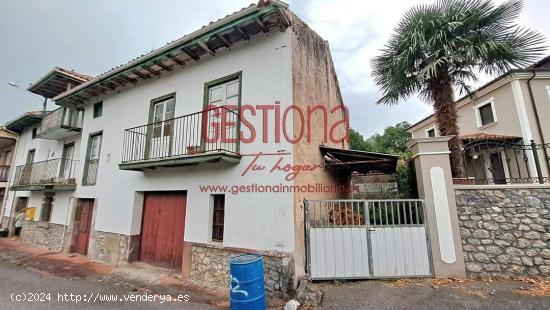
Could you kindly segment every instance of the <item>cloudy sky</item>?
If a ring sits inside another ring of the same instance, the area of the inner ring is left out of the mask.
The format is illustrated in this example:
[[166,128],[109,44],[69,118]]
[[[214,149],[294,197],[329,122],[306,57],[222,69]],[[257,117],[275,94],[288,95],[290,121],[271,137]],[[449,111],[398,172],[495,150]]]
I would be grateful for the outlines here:
[[[180,0],[33,0],[1,0],[0,8],[0,123],[4,123],[23,112],[41,109],[41,100],[11,86],[7,82],[14,82],[23,87],[35,81],[56,65],[92,75],[98,75],[111,68],[193,31],[207,23],[250,4],[253,0],[233,0],[229,1],[213,0],[190,1]],[[353,0],[290,0],[290,8],[330,43],[345,103],[351,110],[351,125],[365,135],[370,135],[400,121],[414,122],[430,114],[430,105],[413,99],[395,106],[379,106],[374,103],[379,95],[370,76],[370,59],[375,56],[387,40],[404,11],[414,4],[429,2],[431,0],[397,0],[375,1]],[[550,39],[550,24],[549,20],[550,0],[526,0],[526,7],[519,22],[543,33]],[[499,3],[504,0],[494,0]]]

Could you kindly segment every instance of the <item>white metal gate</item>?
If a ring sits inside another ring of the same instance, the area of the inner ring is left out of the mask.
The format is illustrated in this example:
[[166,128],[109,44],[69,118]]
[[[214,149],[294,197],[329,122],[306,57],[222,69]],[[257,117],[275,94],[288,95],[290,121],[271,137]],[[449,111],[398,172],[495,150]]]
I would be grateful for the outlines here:
[[379,278],[418,277],[432,276],[431,257],[424,204],[423,200],[320,200],[318,201],[305,201],[305,217],[308,272],[313,280],[332,279],[356,279]]

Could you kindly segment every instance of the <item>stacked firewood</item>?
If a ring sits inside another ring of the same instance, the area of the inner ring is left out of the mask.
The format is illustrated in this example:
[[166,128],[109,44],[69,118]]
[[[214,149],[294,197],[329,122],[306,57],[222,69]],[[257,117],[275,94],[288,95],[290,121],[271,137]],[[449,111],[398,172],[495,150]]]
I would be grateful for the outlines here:
[[343,206],[337,205],[332,208],[329,212],[329,223],[332,225],[364,225],[365,221],[363,215],[358,212],[357,207],[354,213],[354,209],[350,206]]

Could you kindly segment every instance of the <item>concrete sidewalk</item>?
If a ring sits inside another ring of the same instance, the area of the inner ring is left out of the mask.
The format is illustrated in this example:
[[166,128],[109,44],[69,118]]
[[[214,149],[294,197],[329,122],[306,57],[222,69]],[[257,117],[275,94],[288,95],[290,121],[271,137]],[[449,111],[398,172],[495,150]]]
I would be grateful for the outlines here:
[[[180,274],[170,270],[159,268],[139,262],[114,266],[92,261],[82,254],[66,254],[58,253],[28,245],[16,239],[0,238],[0,259],[8,263],[39,273],[72,280],[83,279],[89,281],[98,282],[125,288],[131,292],[156,294],[168,294],[176,296],[183,293],[190,295],[190,303],[210,305],[223,308],[229,308],[229,292],[227,288],[201,286],[182,279]],[[285,304],[281,299],[268,299],[268,307],[280,309]]]

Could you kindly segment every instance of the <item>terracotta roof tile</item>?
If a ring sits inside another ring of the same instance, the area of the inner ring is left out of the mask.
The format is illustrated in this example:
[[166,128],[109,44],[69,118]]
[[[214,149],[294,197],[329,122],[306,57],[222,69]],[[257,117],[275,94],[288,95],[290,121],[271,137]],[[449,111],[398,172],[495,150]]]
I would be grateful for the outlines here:
[[478,133],[474,134],[460,136],[461,141],[462,140],[469,140],[473,141],[478,140],[490,140],[511,141],[516,141],[522,139],[521,137],[504,135],[499,135],[483,133]]

